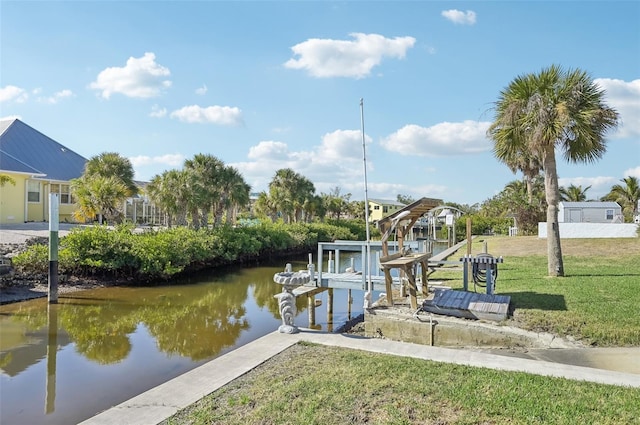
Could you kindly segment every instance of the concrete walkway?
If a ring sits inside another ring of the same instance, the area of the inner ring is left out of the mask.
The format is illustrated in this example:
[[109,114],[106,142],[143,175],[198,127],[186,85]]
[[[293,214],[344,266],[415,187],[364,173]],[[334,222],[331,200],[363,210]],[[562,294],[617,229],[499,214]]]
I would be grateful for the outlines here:
[[303,341],[326,345],[456,364],[510,371],[517,371],[546,376],[561,377],[569,379],[621,386],[640,388],[640,375],[536,360],[518,358],[467,350],[443,348],[342,334],[325,333],[304,329],[300,333],[291,335],[274,332],[213,360],[203,365],[99,414],[81,423],[81,425],[110,425],[114,424],[129,425],[144,425],[157,424],[179,411],[249,371],[294,344]]

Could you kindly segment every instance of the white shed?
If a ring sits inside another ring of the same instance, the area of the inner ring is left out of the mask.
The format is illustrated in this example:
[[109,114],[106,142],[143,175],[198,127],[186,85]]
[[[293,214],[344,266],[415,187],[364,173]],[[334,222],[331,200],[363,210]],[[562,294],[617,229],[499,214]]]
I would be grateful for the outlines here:
[[616,202],[559,202],[559,208],[558,221],[569,223],[624,223],[621,206]]

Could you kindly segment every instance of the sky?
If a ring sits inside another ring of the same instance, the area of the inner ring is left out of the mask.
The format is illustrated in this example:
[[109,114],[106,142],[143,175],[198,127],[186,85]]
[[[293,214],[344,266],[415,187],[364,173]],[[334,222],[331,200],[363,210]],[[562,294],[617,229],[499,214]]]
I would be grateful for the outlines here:
[[168,169],[181,169],[184,161],[199,153],[210,154],[239,170],[254,192],[265,191],[278,169],[291,168],[314,183],[317,195],[338,189],[353,199],[396,199],[398,194],[415,199],[429,197],[471,206],[495,196],[508,182],[523,178],[495,159],[486,131],[495,117],[493,107],[503,89],[517,76],[534,73],[552,65],[583,70],[606,92],[605,101],[620,113],[620,126],[607,134],[607,153],[593,164],[569,164],[557,153],[560,186],[581,185],[590,199],[598,199],[627,176],[640,177],[640,1],[256,1],[0,1],[0,118],[15,117],[86,158],[112,151],[130,159],[137,179],[146,181]]

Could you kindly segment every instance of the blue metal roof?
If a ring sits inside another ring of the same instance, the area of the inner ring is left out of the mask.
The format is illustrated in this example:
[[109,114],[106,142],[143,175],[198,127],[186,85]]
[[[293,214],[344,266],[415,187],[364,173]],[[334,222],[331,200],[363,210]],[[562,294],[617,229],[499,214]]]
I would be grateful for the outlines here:
[[76,153],[17,119],[0,121],[0,170],[11,172],[28,173],[50,180],[67,181],[81,176],[87,159]]

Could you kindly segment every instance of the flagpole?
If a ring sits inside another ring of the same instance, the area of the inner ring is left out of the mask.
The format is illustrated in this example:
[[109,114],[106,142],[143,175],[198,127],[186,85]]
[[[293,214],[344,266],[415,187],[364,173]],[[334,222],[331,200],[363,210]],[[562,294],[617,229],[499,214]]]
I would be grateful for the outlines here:
[[367,267],[363,271],[368,276],[367,283],[367,291],[364,297],[364,308],[367,309],[371,307],[372,293],[371,268],[371,252],[370,239],[369,216],[368,188],[367,179],[366,149],[365,144],[364,115],[364,106],[363,97],[360,100],[361,124],[362,145],[363,155],[364,185],[365,215],[366,235],[366,259],[363,259],[363,267]]

